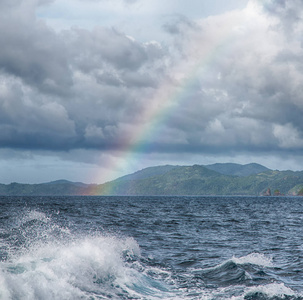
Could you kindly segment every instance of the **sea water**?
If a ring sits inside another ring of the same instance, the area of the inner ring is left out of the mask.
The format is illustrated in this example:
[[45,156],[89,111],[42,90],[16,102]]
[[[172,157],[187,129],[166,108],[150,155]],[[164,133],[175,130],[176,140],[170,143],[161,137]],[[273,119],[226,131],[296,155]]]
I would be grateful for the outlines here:
[[252,300],[303,299],[303,198],[287,197],[160,197],[0,197],[0,299],[53,299],[235,299]]

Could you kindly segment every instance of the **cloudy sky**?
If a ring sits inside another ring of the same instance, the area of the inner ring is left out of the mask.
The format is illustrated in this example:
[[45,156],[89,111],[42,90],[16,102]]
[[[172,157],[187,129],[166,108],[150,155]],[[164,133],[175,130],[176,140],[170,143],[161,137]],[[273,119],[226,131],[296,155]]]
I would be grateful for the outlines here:
[[40,183],[63,178],[74,181],[101,183],[148,166],[168,164],[188,165],[221,162],[249,163],[256,162],[273,169],[303,170],[303,2],[299,0],[118,0],[0,0],[0,182]]

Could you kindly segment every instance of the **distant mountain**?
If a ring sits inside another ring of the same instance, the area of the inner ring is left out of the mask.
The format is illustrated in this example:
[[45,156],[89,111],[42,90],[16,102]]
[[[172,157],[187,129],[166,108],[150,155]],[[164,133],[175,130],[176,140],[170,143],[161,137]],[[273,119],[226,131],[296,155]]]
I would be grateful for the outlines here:
[[199,165],[187,166],[174,166],[170,165],[162,166],[150,167],[119,178],[110,182],[98,185],[94,184],[87,184],[62,180],[39,184],[25,184],[13,183],[6,185],[0,183],[0,195],[99,195],[261,195],[265,193],[275,195],[280,195],[284,194],[293,195],[303,194],[303,172],[284,171],[270,170],[261,165],[255,164],[242,165],[234,164],[215,164],[206,166]]
[[215,163],[217,164],[206,165],[207,168],[215,171],[225,175],[226,175],[247,176],[264,172],[269,171],[269,169],[259,164],[253,163],[243,165],[239,164],[231,163]]
[[87,186],[87,185],[81,182],[73,182],[63,179],[59,180],[58,180],[45,183],[41,183],[44,185],[55,185],[62,184],[73,185],[83,187]]
[[28,184],[12,183],[7,185],[3,184],[0,184],[0,195],[26,195],[30,196],[39,195],[47,195],[51,196],[62,195],[86,195],[90,194],[93,189],[94,189],[95,185],[89,185],[82,183],[76,182],[76,183],[65,180],[60,180],[51,182],[38,184]]
[[[214,167],[219,167],[222,173],[225,167],[225,172],[242,175],[226,175],[210,169],[209,166],[202,166],[198,165],[190,166],[179,166],[171,169],[164,173],[150,177],[140,178],[132,180],[116,180],[102,185],[98,185],[95,192],[101,195],[260,195],[269,189],[272,193],[277,195],[286,194],[296,195],[296,192],[303,183],[303,172],[283,171],[276,171],[270,170],[260,165],[254,164],[247,165],[241,168],[241,165],[231,165],[225,166],[221,164]],[[246,175],[253,172],[255,174]],[[263,170],[266,171],[258,173]]]

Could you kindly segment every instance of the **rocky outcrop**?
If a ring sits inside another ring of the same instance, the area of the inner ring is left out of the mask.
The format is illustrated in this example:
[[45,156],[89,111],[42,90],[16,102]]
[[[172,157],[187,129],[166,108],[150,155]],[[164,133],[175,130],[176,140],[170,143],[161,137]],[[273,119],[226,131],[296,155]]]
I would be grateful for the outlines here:
[[262,195],[265,196],[271,196],[271,191],[269,187],[266,191],[264,191]]

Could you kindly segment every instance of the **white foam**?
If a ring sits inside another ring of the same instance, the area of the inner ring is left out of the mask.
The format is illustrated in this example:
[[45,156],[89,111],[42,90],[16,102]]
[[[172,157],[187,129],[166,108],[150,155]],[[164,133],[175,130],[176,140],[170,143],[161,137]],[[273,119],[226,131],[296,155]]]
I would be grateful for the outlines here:
[[268,256],[263,255],[265,254],[256,253],[252,253],[245,256],[239,258],[234,256],[232,258],[225,261],[213,267],[197,269],[194,270],[197,271],[204,271],[216,269],[220,268],[226,264],[227,263],[232,261],[233,262],[240,265],[243,264],[252,264],[260,266],[269,267],[273,267],[272,257]]
[[233,256],[231,260],[237,264],[252,264],[267,267],[273,267],[272,257],[268,256],[263,255],[265,254],[257,253],[252,253],[245,256],[241,257],[238,258]]
[[139,266],[140,262],[135,259],[128,262],[128,258],[140,257],[140,250],[136,241],[132,238],[123,238],[112,235],[95,235],[66,241],[58,241],[36,244],[25,251],[21,251],[12,256],[8,261],[0,262],[0,299],[31,299],[57,300],[72,299],[92,299],[92,297],[100,297],[117,299],[118,295],[127,293],[130,298],[164,299],[170,295],[165,283],[156,276],[148,276],[149,271],[160,274],[160,270],[154,268],[150,270],[143,265]]
[[100,237],[89,237],[71,242],[66,244],[50,243],[36,247],[27,252],[11,258],[10,261],[0,263],[1,272],[0,279],[0,299],[75,299],[86,296],[92,292],[103,292],[101,285],[95,282],[101,282],[112,281],[116,284],[125,285],[131,282],[133,270],[127,267],[123,260],[123,251],[127,251],[138,255],[140,251],[138,246],[135,240],[131,238],[120,239],[115,237],[98,236]]
[[250,294],[261,293],[265,295],[271,299],[275,297],[278,297],[284,300],[285,296],[302,297],[302,295],[295,292],[291,289],[287,287],[282,283],[271,283],[269,284],[256,286],[254,287],[237,286],[218,288],[212,291],[210,290],[202,290],[200,299],[207,300],[215,299],[238,300],[244,300],[246,296]]
[[[90,299],[95,296],[116,298],[119,293],[128,295],[135,298],[141,297],[140,293],[148,295],[151,299],[167,292],[163,280],[158,287],[157,276],[152,277],[148,276],[148,268],[141,264],[139,260],[133,258],[140,256],[140,250],[136,241],[132,238],[124,238],[113,235],[99,234],[84,236],[72,234],[68,228],[63,228],[54,222],[52,218],[43,213],[36,210],[25,210],[20,212],[13,222],[13,231],[12,244],[8,243],[4,245],[9,253],[9,258],[5,261],[0,262],[0,299],[46,299]],[[13,244],[20,239],[22,244]]]
[[274,297],[280,297],[282,298],[286,296],[284,295],[291,296],[295,296],[297,297],[302,296],[293,291],[291,288],[287,287],[282,283],[272,283],[270,284],[257,286],[257,287],[250,288],[250,289],[246,291],[246,294],[251,293],[255,293],[257,292],[265,294],[269,297],[271,298]]
[[36,210],[26,210],[17,215],[16,224],[18,227],[30,221],[36,220],[40,221],[44,223],[48,223],[51,219],[44,213]]

